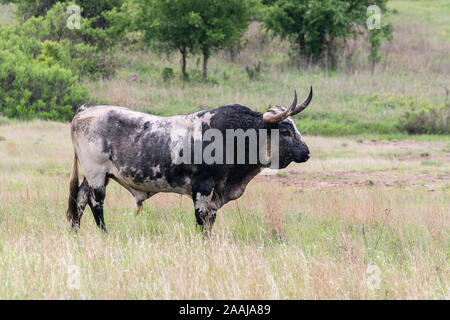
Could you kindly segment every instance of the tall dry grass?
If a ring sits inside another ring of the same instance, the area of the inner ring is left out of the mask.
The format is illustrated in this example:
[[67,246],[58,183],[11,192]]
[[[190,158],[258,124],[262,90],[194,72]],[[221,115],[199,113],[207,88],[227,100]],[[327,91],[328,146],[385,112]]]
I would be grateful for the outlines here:
[[[99,232],[87,208],[78,234],[71,233],[65,215],[72,154],[68,124],[39,121],[24,123],[0,118],[0,299],[61,299],[201,299],[449,299],[449,192],[450,178],[448,137],[432,138],[436,141],[372,141],[364,137],[342,138],[305,137],[313,158],[305,164],[290,166],[279,175],[259,176],[252,181],[241,198],[226,205],[219,212],[212,239],[205,239],[196,229],[191,198],[170,194],[158,194],[144,204],[144,211],[137,217],[133,216],[134,201],[126,191],[113,182],[108,187],[105,208],[105,217],[110,233],[106,235]],[[179,68],[179,56],[167,56],[149,52],[122,52],[122,66],[114,78],[90,83],[94,97],[111,103],[160,114],[184,113],[231,103],[240,103],[261,111],[269,104],[289,104],[293,87],[304,91],[312,84],[316,93],[309,112],[317,114],[345,115],[356,121],[369,122],[398,117],[402,109],[374,105],[367,97],[379,96],[389,102],[391,97],[414,97],[440,104],[444,98],[441,86],[448,82],[448,41],[439,24],[404,20],[410,14],[402,10],[395,20],[395,41],[381,50],[389,58],[382,62],[373,75],[366,69],[364,52],[356,56],[354,71],[347,73],[331,73],[327,78],[320,68],[299,66],[290,53],[287,42],[270,38],[253,23],[244,39],[248,43],[232,63],[227,52],[222,52],[210,60],[211,82],[184,82],[177,78],[164,82],[160,76],[164,67]],[[263,74],[259,81],[249,81],[244,67],[262,60]],[[374,265],[381,270],[377,287],[370,286],[369,267]],[[198,56],[189,58],[188,70],[195,76]],[[134,72],[140,75],[136,82],[127,81]],[[432,16],[446,17],[432,6]],[[405,11],[402,1],[394,1],[395,5]],[[353,45],[364,48],[363,39]]]
[[[312,159],[305,164],[289,166],[283,175],[259,176],[252,182],[239,200],[229,203],[219,211],[212,239],[205,239],[196,229],[191,199],[171,194],[158,194],[145,203],[143,213],[136,218],[133,214],[134,200],[124,189],[112,182],[108,187],[105,207],[106,221],[111,233],[104,235],[98,230],[87,208],[79,234],[71,234],[65,215],[71,156],[69,125],[38,121],[0,126],[0,223],[0,297],[6,299],[24,298],[63,299],[71,298],[90,299],[181,299],[186,298],[229,299],[448,299],[448,235],[449,222],[448,163],[437,166],[424,166],[420,159],[404,160],[404,155],[417,155],[428,149],[430,161],[440,162],[448,155],[445,144],[436,142],[410,142],[411,149],[391,155],[393,149],[401,149],[391,143],[358,142],[348,139],[305,137],[311,147]],[[384,173],[383,180],[411,177],[416,179],[385,188],[382,181],[373,178],[374,184],[347,185],[354,176],[341,176],[342,169],[349,172],[352,165],[356,173],[374,175]],[[376,264],[382,272],[379,286],[373,290],[368,285],[368,265]],[[79,287],[73,287],[72,268],[79,270]],[[415,183],[433,184],[434,192]],[[326,170],[327,176],[316,176],[319,168]],[[335,149],[349,149],[348,153],[336,154]],[[358,159],[362,165],[356,168],[352,163]]]

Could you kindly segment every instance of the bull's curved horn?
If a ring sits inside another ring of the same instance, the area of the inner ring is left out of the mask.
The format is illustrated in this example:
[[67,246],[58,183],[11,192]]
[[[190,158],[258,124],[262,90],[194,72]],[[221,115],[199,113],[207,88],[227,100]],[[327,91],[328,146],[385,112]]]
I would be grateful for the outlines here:
[[294,98],[289,108],[288,109],[289,114],[291,114],[291,112],[293,112],[297,104],[297,93],[295,89],[294,92]]
[[296,106],[292,113],[289,115],[294,115],[299,113],[305,109],[308,106],[312,99],[313,95],[313,90],[311,85],[309,94],[308,96],[300,105]]
[[301,104],[297,106],[297,94],[295,89],[294,94],[294,99],[289,108],[285,110],[281,111],[279,109],[271,108],[265,113],[263,115],[263,121],[265,122],[274,123],[279,122],[287,118],[292,115],[294,115],[300,112],[306,108],[312,99],[313,91],[311,86],[309,95]]

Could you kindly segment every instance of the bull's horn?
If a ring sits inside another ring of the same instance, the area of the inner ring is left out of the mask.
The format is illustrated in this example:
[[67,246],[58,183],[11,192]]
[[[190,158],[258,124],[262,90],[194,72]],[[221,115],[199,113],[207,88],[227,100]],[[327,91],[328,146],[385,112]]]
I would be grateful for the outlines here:
[[294,91],[294,98],[289,108],[288,109],[289,116],[295,109],[297,104],[297,93],[295,89]]
[[309,94],[308,96],[301,104],[296,107],[290,115],[294,115],[299,113],[305,109],[308,106],[312,99],[313,95],[313,90],[311,85]]
[[295,89],[294,94],[294,98],[289,108],[285,110],[283,109],[285,108],[278,107],[280,108],[270,107],[269,110],[264,114],[263,115],[263,120],[264,122],[275,123],[279,122],[285,119],[295,110],[297,102],[297,94]]
[[310,92],[308,96],[301,104],[297,106],[297,94],[295,89],[294,94],[294,99],[289,108],[285,110],[281,111],[277,108],[270,108],[267,112],[263,114],[263,122],[275,123],[279,122],[287,118],[292,115],[294,115],[300,112],[306,108],[310,102],[312,98],[313,93],[311,85]]

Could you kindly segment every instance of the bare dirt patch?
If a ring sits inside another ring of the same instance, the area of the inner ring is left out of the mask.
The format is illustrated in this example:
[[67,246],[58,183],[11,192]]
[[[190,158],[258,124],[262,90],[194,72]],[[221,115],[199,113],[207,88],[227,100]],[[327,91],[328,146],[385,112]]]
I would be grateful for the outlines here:
[[263,183],[278,183],[285,186],[298,186],[302,188],[323,188],[344,187],[367,186],[371,186],[375,185],[389,187],[416,187],[425,188],[432,191],[438,186],[450,182],[450,173],[437,175],[431,174],[413,174],[409,175],[399,174],[392,172],[384,172],[366,173],[347,171],[321,172],[309,172],[303,175],[297,171],[287,171],[288,176],[266,175],[260,175],[255,178],[255,181]]
[[[314,138],[312,142],[313,146],[322,151],[322,159],[310,159],[316,163],[295,165],[284,170],[267,170],[256,177],[255,181],[262,183],[276,183],[286,186],[298,186],[302,188],[322,188],[370,186],[397,187],[404,188],[410,187],[421,188],[431,191],[441,188],[448,188],[450,184],[450,153],[443,152],[446,143],[438,142],[406,141],[391,142],[387,141],[368,141],[353,143],[347,147],[359,156],[364,157],[370,156],[374,162],[383,159],[383,167],[369,166],[355,166],[355,170],[349,170],[343,166],[345,159],[334,158],[335,149],[343,144],[336,143],[334,148],[330,148],[329,145],[324,147],[321,139]],[[326,159],[334,161],[332,167],[327,166],[325,170],[314,170],[321,167],[317,163],[325,163]]]

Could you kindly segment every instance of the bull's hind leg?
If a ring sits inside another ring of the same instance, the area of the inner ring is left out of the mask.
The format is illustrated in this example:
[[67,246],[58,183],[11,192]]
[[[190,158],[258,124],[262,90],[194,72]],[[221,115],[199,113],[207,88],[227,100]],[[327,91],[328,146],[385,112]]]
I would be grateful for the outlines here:
[[106,186],[109,179],[107,178],[106,173],[102,173],[98,171],[93,171],[97,174],[92,174],[86,173],[86,178],[88,181],[90,191],[88,199],[88,204],[92,212],[96,223],[98,227],[107,232],[106,226],[104,221],[103,210],[103,206],[106,193]]
[[98,227],[102,229],[103,231],[107,232],[106,226],[104,221],[103,210],[103,206],[106,193],[106,188],[104,185],[103,187],[91,188],[90,196],[88,202],[89,205],[93,214],[95,221]]
[[81,185],[80,185],[77,197],[77,211],[76,215],[72,218],[72,229],[76,231],[80,228],[81,219],[85,208],[88,202],[88,200],[90,196],[90,189],[88,183],[86,179],[84,179]]

